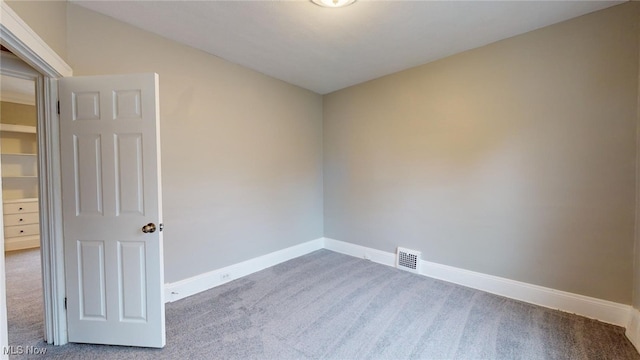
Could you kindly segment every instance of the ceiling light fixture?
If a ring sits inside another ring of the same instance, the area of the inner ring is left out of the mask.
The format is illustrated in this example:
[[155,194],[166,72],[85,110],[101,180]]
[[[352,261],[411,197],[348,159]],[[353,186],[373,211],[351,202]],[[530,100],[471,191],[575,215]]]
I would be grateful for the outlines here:
[[315,4],[324,7],[334,8],[345,7],[354,3],[357,0],[310,0]]

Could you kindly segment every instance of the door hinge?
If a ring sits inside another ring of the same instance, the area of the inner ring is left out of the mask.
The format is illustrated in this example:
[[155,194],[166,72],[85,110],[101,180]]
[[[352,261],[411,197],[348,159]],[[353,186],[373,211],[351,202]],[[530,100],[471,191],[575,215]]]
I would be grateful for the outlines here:
[[60,114],[60,101],[57,101],[57,114]]
[[64,308],[66,311],[67,307],[67,297],[65,297],[64,300]]

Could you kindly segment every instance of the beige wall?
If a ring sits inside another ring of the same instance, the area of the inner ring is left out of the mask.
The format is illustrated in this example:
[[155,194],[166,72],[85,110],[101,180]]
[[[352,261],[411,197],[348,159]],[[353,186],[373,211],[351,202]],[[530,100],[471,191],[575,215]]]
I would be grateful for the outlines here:
[[[65,2],[8,2],[73,68],[77,75],[157,71],[160,75],[165,232],[166,281],[172,282],[322,236],[323,218],[325,236],[392,252],[397,245],[420,249],[427,260],[623,303],[631,302],[633,227],[638,76],[638,4],[627,4],[529,33],[325,96],[314,94]],[[325,208],[322,216],[322,132],[324,136]]]
[[35,1],[33,0],[5,0],[6,3],[62,58],[66,59],[67,53],[67,41],[66,12],[67,0],[61,0]]
[[400,245],[422,251],[425,260],[590,296],[630,304],[633,260],[638,56],[637,22],[638,4],[625,4],[506,40],[324,96],[324,208],[325,236],[390,252]]
[[160,102],[163,192],[165,230],[165,280],[172,282],[246,260],[307,241],[322,237],[322,100],[321,96],[122,23],[70,3],[68,7],[68,61],[76,75],[158,72],[160,80]]

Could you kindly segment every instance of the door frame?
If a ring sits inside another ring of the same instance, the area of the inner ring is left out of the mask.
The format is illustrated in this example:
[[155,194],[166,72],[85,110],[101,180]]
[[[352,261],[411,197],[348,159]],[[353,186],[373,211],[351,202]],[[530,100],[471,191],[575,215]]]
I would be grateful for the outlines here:
[[[37,71],[38,75],[26,75],[20,71],[13,74],[19,77],[31,76],[36,82],[36,101],[38,120],[38,153],[40,226],[45,325],[44,334],[46,342],[57,345],[67,344],[67,328],[65,303],[65,290],[62,215],[62,202],[59,135],[59,118],[57,112],[57,78],[72,76],[72,68],[45,43],[4,1],[0,0],[0,10],[2,14],[0,25],[0,42],[20,59]],[[0,347],[8,346],[4,257],[4,244],[0,244],[0,271]],[[3,212],[0,206],[0,220]],[[6,357],[3,350],[0,357]]]

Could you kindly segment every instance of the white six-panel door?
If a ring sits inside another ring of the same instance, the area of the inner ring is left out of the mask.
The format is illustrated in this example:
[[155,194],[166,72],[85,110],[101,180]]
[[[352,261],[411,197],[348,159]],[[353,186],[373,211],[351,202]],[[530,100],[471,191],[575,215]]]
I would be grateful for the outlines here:
[[62,78],[59,83],[62,185],[65,264],[67,295],[68,338],[70,342],[157,347],[164,347],[165,341],[163,287],[163,271],[158,96],[158,74],[124,75]]

